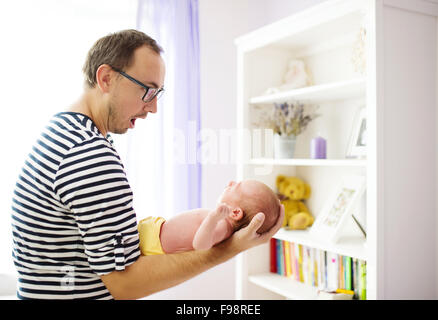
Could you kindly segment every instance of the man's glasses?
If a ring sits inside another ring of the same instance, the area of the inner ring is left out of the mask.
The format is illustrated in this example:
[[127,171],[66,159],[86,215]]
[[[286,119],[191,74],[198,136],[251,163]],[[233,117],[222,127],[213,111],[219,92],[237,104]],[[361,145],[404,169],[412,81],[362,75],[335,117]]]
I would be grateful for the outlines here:
[[111,66],[112,69],[133,82],[145,89],[145,93],[142,98],[143,102],[147,103],[151,101],[156,97],[158,99],[162,94],[164,90],[164,88],[153,88],[146,85],[122,71],[116,68],[112,67]]

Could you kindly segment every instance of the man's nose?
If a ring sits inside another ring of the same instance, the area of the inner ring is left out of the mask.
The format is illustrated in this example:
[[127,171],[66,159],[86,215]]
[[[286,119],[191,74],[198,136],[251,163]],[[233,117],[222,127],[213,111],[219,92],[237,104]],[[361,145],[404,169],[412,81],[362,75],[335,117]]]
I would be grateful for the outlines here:
[[157,111],[157,100],[155,97],[153,100],[147,103],[145,103],[144,109],[148,112],[152,113],[156,113]]

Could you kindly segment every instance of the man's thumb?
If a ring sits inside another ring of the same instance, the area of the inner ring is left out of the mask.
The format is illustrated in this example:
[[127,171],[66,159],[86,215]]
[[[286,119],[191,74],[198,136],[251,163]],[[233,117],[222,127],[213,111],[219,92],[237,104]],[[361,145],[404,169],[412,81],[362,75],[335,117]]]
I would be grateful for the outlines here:
[[264,221],[265,217],[264,213],[260,212],[253,217],[249,225],[251,229],[251,230],[256,231],[261,227]]

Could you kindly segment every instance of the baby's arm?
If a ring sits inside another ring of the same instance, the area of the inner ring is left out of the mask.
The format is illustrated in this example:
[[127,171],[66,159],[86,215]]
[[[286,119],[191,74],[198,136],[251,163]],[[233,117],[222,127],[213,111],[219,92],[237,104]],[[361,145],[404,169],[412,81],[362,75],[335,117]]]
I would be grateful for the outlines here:
[[220,204],[216,209],[210,212],[203,221],[197,231],[195,235],[192,243],[195,250],[205,250],[210,248],[214,245],[215,235],[215,230],[218,222],[225,218],[230,212],[230,208],[225,204]]

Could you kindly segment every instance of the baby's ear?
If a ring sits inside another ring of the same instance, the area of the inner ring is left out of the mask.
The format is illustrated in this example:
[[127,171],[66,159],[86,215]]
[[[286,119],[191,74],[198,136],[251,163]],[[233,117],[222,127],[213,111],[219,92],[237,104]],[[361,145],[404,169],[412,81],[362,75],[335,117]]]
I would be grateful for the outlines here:
[[237,207],[238,208],[234,208],[231,212],[229,216],[230,216],[230,218],[236,221],[237,221],[241,220],[243,216],[243,212],[241,208]]

